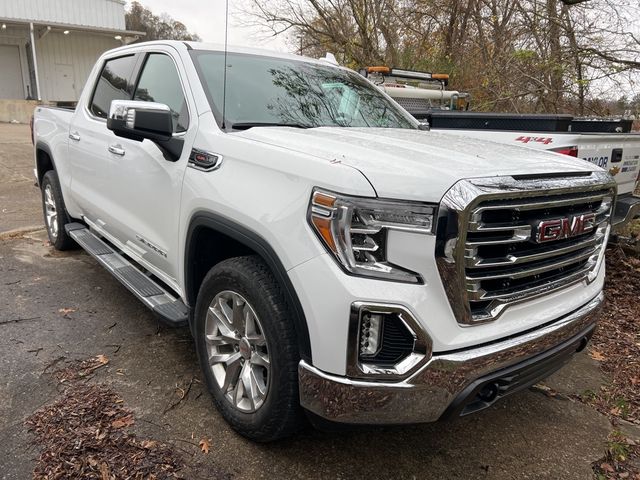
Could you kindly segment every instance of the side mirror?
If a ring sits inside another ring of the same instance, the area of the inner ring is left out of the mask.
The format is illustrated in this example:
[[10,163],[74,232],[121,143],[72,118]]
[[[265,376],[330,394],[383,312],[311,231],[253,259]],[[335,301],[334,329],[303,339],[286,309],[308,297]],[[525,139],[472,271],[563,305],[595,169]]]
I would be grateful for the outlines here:
[[184,142],[181,137],[174,137],[172,112],[168,106],[160,103],[140,101],[120,100],[112,100],[110,111],[107,121],[107,128],[112,131],[118,136],[136,141],[147,139],[156,143],[163,152],[166,159],[170,161],[177,161],[182,153]]

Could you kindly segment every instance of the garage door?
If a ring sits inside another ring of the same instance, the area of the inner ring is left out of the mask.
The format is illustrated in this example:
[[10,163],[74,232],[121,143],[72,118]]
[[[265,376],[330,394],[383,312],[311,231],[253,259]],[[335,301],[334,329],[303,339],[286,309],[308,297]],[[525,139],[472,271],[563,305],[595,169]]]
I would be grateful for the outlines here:
[[20,60],[19,50],[18,46],[10,45],[0,45],[0,98],[5,99],[24,99],[24,93]]

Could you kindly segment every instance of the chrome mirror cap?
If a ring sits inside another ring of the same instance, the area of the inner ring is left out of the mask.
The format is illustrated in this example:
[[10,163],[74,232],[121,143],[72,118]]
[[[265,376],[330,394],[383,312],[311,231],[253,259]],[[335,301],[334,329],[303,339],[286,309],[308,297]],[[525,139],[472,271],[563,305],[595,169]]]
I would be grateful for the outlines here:
[[130,100],[113,100],[111,103],[109,115],[109,119],[116,120],[125,121],[127,128],[133,129],[135,126],[136,113],[141,112],[150,113],[154,112],[158,113],[171,112],[170,108],[166,105],[161,103]]

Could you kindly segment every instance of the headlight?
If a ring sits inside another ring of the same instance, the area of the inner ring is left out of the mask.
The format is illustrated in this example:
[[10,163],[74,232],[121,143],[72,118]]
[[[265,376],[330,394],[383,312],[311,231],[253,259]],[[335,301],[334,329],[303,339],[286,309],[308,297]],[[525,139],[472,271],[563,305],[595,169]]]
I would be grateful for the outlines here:
[[387,262],[387,231],[398,230],[428,234],[432,235],[435,207],[419,203],[352,197],[315,189],[313,193],[309,210],[309,221],[323,243],[347,272],[358,275],[419,284],[422,280],[418,274]]

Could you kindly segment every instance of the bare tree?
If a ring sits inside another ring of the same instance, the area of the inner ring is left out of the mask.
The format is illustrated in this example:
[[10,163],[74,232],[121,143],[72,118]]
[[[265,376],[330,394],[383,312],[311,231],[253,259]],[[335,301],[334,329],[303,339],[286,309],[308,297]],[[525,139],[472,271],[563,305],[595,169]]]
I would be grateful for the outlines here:
[[319,57],[331,50],[344,65],[356,67],[382,63],[392,66],[436,71],[443,70],[451,74],[451,83],[458,89],[472,92],[476,109],[545,112],[605,113],[612,103],[594,102],[594,97],[615,89],[630,90],[640,71],[640,40],[638,36],[639,25],[629,28],[630,19],[640,18],[640,6],[626,0],[591,0],[582,2],[553,0],[277,0],[266,2],[251,0],[253,21],[271,30],[272,35],[287,35],[294,40],[292,46],[300,53]]
[[200,41],[198,35],[190,33],[184,24],[165,14],[158,16],[135,0],[125,15],[127,29],[137,31],[141,31],[146,33],[145,40],[173,40]]

